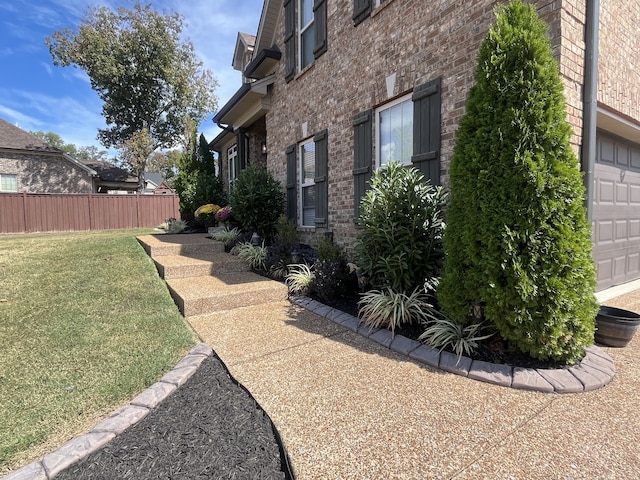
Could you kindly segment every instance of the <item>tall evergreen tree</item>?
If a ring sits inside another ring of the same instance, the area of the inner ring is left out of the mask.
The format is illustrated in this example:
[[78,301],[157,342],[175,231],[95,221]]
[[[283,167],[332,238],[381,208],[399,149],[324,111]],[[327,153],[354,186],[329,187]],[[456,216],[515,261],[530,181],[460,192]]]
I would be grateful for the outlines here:
[[534,358],[575,362],[583,355],[584,347],[593,343],[595,317],[598,307],[594,296],[595,272],[591,254],[590,228],[583,203],[585,194],[578,162],[570,144],[571,126],[567,123],[563,86],[546,32],[548,27],[539,18],[534,7],[519,0],[512,0],[508,5],[497,10],[495,22],[481,45],[474,84],[468,96],[466,112],[459,124],[450,171],[450,201],[445,238],[446,260],[438,297],[444,312],[461,323],[473,321],[471,305],[476,302],[483,305],[486,318],[494,323],[503,337]]

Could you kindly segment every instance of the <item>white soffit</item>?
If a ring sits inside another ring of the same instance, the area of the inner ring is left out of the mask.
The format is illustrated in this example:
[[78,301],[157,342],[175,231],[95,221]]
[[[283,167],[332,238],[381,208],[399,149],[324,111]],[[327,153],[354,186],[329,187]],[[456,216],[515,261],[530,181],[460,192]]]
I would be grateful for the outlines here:
[[598,106],[597,113],[597,127],[611,133],[640,145],[640,125],[615,113],[604,109]]

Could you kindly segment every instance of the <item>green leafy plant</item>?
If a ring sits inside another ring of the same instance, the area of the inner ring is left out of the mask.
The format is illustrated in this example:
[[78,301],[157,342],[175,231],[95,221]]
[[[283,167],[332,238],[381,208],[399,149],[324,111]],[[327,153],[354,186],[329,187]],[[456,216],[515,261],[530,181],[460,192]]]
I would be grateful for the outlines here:
[[318,260],[323,261],[336,261],[343,256],[343,252],[342,248],[338,245],[330,238],[324,237],[320,242],[317,250]]
[[449,319],[443,316],[436,316],[427,325],[424,332],[419,336],[418,340],[440,350],[447,348],[451,349],[458,357],[458,364],[463,354],[472,356],[476,350],[480,341],[490,338],[494,333],[485,334],[482,332],[488,328],[484,323],[473,323],[465,325]]
[[395,329],[403,325],[409,325],[424,322],[433,318],[436,313],[429,297],[420,289],[416,289],[410,294],[396,291],[391,288],[380,290],[372,290],[363,294],[361,299],[358,303],[360,322],[372,329],[377,328],[389,328],[394,336]]
[[446,260],[437,296],[446,316],[464,324],[473,321],[470,306],[472,302],[485,304],[485,317],[495,324],[502,337],[533,358],[574,363],[584,355],[584,347],[593,343],[595,318],[598,308],[594,295],[595,271],[591,254],[591,232],[583,203],[585,192],[577,159],[570,144],[571,128],[567,122],[563,86],[544,23],[539,19],[535,6],[514,0],[497,11],[497,19],[481,45],[475,77],[476,82],[470,91],[465,114],[459,124],[450,170],[450,202],[445,236]]
[[243,259],[249,263],[254,270],[265,270],[264,263],[267,253],[267,249],[264,244],[257,246],[252,245],[250,242],[243,242],[235,246],[232,253],[237,254],[239,258]]
[[212,238],[215,240],[223,242],[223,243],[228,244],[235,240],[239,236],[240,232],[236,227],[232,229],[225,229],[221,231],[215,232],[212,234]]
[[275,236],[277,223],[284,210],[284,193],[279,182],[263,167],[252,165],[243,170],[233,186],[230,202],[234,216],[242,225],[243,230],[257,233],[269,244]]
[[439,187],[433,187],[416,168],[404,168],[398,162],[390,162],[386,168],[377,170],[371,179],[371,187],[362,199],[360,222],[362,229],[356,249],[357,263],[366,273],[372,286],[378,289],[387,287],[397,292],[411,292],[424,285],[425,280],[439,275],[444,256],[442,238],[444,229],[443,210],[446,199],[443,190]]
[[288,219],[285,215],[281,215],[278,219],[276,226],[276,241],[277,241],[293,245],[294,244],[298,243],[299,239],[295,223]]
[[288,275],[286,276],[285,281],[290,294],[304,294],[308,293],[311,284],[315,276],[308,264],[296,264],[290,266]]

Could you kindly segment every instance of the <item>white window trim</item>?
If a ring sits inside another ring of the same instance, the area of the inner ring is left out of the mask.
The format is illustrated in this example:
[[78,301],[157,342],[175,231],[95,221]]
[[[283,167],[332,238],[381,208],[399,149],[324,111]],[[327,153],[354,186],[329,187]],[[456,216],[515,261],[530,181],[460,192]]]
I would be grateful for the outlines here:
[[[299,71],[302,71],[314,62],[310,60],[309,64],[303,66],[303,47],[302,36],[310,27],[314,25],[315,21],[315,17],[312,10],[311,20],[305,25],[302,25],[302,5],[305,0],[297,0],[297,22],[298,26],[297,31],[297,51]],[[313,0],[311,3],[311,7],[313,10]]]
[[230,187],[237,178],[238,172],[235,172],[235,161],[238,157],[238,153],[237,144],[235,144],[227,149],[227,158],[228,182]]
[[[309,138],[299,144],[298,151],[298,167],[299,175],[298,179],[299,183],[299,189],[298,193],[299,203],[299,219],[298,223],[301,228],[315,228],[315,223],[312,225],[304,225],[304,201],[303,192],[305,188],[315,186],[315,182],[314,180],[304,183],[304,147],[310,144],[314,144],[313,138]],[[314,221],[315,219],[315,205],[314,207]],[[314,159],[314,169],[315,167],[315,157]],[[314,146],[314,153],[315,151],[315,144]]]
[[[13,193],[18,192],[18,183],[17,174],[0,174],[0,192],[8,192]],[[16,178],[15,179],[15,183],[16,187],[15,189],[7,190],[2,189],[2,181],[1,181],[3,176]]]
[[[374,123],[375,161],[376,168],[385,168],[385,165],[381,165],[381,161],[380,156],[381,152],[380,137],[380,125],[379,116],[380,112],[387,110],[395,106],[408,101],[413,105],[412,94],[410,93],[406,95],[384,104],[378,107],[374,110]],[[411,160],[404,162],[401,165],[411,165]],[[412,129],[412,135],[414,133]]]

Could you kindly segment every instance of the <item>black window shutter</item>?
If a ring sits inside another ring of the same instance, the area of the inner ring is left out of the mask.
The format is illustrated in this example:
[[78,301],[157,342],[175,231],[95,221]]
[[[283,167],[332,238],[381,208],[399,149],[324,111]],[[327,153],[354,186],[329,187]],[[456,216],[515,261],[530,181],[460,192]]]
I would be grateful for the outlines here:
[[315,60],[327,51],[327,5],[326,0],[315,0],[313,8],[314,14],[315,42],[314,50],[313,51]]
[[285,32],[284,36],[285,54],[285,81],[288,82],[292,80],[295,76],[296,56],[295,33],[296,18],[295,17],[295,0],[284,0],[285,22]]
[[316,200],[315,198],[315,223],[316,227],[328,227],[328,133],[326,129],[314,135],[315,153],[315,175],[314,179]]
[[356,26],[367,18],[368,18],[372,10],[372,0],[354,0],[353,14],[352,19],[353,17],[354,26]]
[[413,150],[412,163],[426,177],[430,179],[433,185],[440,185],[440,149],[441,127],[441,77],[415,88],[412,96],[414,116]]
[[296,144],[290,146],[285,150],[286,156],[287,173],[286,192],[286,204],[287,218],[293,222],[297,222],[297,202],[296,179]]
[[368,187],[368,183],[372,174],[372,109],[356,115],[353,120],[354,136],[354,167],[353,171],[354,181],[354,221],[357,223],[360,215],[360,202]]

